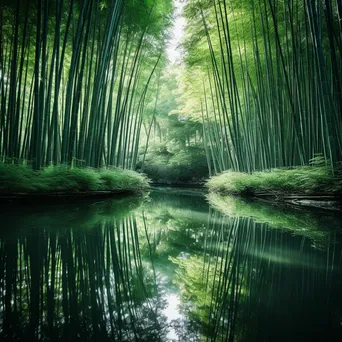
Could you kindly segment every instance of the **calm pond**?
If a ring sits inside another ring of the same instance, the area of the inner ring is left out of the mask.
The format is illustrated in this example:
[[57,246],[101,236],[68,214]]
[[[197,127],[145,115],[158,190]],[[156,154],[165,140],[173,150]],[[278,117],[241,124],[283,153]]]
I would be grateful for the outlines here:
[[234,215],[224,215],[209,206],[203,190],[153,189],[147,198],[127,198],[118,200],[84,202],[60,205],[22,206],[9,205],[1,208],[0,253],[0,341],[7,341],[263,341],[342,341],[342,289],[341,218],[334,213],[272,208],[258,204],[240,204],[232,198],[229,205],[234,207]]

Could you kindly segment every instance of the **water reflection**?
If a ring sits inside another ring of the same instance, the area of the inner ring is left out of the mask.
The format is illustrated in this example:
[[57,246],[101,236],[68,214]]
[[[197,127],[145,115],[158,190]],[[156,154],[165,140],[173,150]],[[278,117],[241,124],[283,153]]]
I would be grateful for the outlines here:
[[155,277],[149,265],[145,265],[141,257],[138,238],[136,220],[132,215],[120,220],[106,220],[95,225],[92,230],[86,233],[74,229],[57,232],[46,229],[33,232],[29,235],[13,237],[8,241],[1,241],[1,285],[3,296],[0,304],[2,308],[2,337],[10,339],[20,339],[35,340],[39,339],[58,340],[99,340],[140,341],[163,340],[164,332],[163,317],[159,314],[164,304],[157,299],[158,287]]
[[153,191],[149,200],[142,203],[137,199],[121,202],[89,203],[21,210],[12,207],[1,212],[3,225],[0,244],[0,340],[35,341],[206,341],[308,341],[314,338],[324,341],[342,340],[341,248],[338,233],[324,226],[323,243],[319,233],[309,237],[298,232],[296,236],[282,229],[271,228],[268,223],[257,223],[250,217],[225,216],[209,207],[203,195],[196,191],[183,193],[168,191]]
[[207,231],[203,255],[195,255],[187,260],[174,259],[173,261],[180,265],[176,280],[182,288],[186,316],[191,318],[192,322],[197,325],[197,330],[210,341],[307,341],[311,340],[336,341],[341,339],[342,306],[340,289],[341,283],[341,247],[334,238],[324,251],[313,248],[310,240],[305,237],[295,237],[280,230],[270,229],[267,224],[258,224],[250,218],[223,218],[220,225],[216,223],[222,216],[216,212],[212,212],[211,226]]

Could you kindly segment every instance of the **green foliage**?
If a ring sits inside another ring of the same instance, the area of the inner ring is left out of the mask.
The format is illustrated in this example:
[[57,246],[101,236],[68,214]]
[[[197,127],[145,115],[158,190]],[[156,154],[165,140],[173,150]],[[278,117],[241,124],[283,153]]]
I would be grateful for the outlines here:
[[272,193],[281,195],[294,193],[295,194],[327,194],[341,193],[342,189],[342,179],[338,172],[334,176],[330,167],[326,166],[307,166],[290,169],[276,169],[266,172],[255,172],[251,174],[228,171],[216,176],[212,177],[206,184],[210,191],[226,194],[244,194],[253,195],[259,193]]
[[98,176],[101,183],[100,188],[105,189],[124,189],[128,190],[137,191],[145,189],[149,187],[148,179],[143,175],[139,174],[136,172],[129,170],[125,170],[118,168],[111,168],[109,169],[102,169],[98,171]]
[[4,164],[0,163],[0,192],[46,192],[65,191],[69,192],[88,191],[113,190],[119,189],[139,192],[149,187],[147,178],[133,171],[125,170],[119,168],[107,169],[102,169],[98,170],[90,168],[71,168],[62,165],[57,167],[51,166],[38,171],[34,171],[25,165]]
[[123,20],[126,25],[130,27],[130,30],[139,32],[147,27],[150,35],[151,33],[154,38],[162,37],[163,31],[170,23],[171,16],[170,15],[172,12],[172,0],[138,0],[140,1],[132,0],[126,0],[125,7],[123,14]]
[[24,191],[34,191],[41,185],[37,181],[37,173],[30,168],[25,165],[6,164],[0,163],[0,192],[10,192],[15,191],[13,192]]
[[182,149],[175,144],[167,144],[157,144],[151,147],[146,156],[145,163],[142,170],[153,181],[159,183],[171,183],[194,182],[201,182],[208,177],[208,170],[205,152],[200,146],[188,146]]
[[38,174],[39,180],[41,183],[41,187],[36,190],[45,191],[85,191],[100,190],[101,185],[98,173],[94,170],[90,168],[80,169],[82,168],[70,168],[66,166],[59,166],[57,167],[51,166],[44,169]]
[[178,70],[166,70],[162,74],[159,80],[157,89],[158,97],[157,101],[150,101],[147,106],[145,121],[145,131],[148,140],[141,154],[140,161],[137,166],[151,178],[154,182],[169,183],[200,182],[208,176],[208,169],[205,152],[202,143],[203,127],[201,123],[196,120],[191,120],[191,113],[183,107],[179,105],[179,91]]

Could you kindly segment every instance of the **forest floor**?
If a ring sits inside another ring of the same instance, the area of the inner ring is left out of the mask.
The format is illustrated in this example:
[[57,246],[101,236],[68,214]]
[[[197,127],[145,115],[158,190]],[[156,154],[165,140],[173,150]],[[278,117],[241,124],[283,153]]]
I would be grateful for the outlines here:
[[106,197],[115,195],[132,194],[140,193],[149,187],[149,183],[146,177],[133,171],[118,168],[106,169],[81,168],[62,166],[55,167],[51,166],[38,171],[33,171],[29,166],[18,164],[0,164],[0,198],[5,199],[51,199],[54,197],[64,198],[101,197]]
[[304,166],[290,169],[273,169],[265,172],[243,173],[228,171],[216,176],[212,177],[206,184],[210,192],[225,195],[236,195],[244,197],[252,197],[273,202],[286,202],[293,205],[314,206],[321,208],[340,208],[342,197],[342,172],[338,168],[333,174],[330,167],[326,166]]

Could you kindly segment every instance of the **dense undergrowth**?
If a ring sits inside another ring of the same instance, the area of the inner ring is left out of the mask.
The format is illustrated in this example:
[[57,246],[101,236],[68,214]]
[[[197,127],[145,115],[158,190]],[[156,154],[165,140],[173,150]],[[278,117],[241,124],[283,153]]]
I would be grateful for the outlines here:
[[118,168],[99,169],[87,168],[72,168],[65,166],[51,166],[36,172],[26,165],[12,164],[4,164],[0,163],[0,192],[4,193],[17,192],[50,192],[63,191],[68,192],[91,191],[116,190],[125,190],[133,192],[139,192],[145,189],[149,186],[147,178],[133,171],[125,170]]
[[208,167],[205,152],[203,148],[198,146],[187,146],[182,149],[174,147],[172,148],[165,143],[157,144],[150,147],[145,159],[144,164],[139,163],[136,168],[145,173],[154,183],[173,184],[181,184],[185,183],[194,184],[203,183],[208,176]]
[[273,169],[269,171],[259,172],[255,172],[251,174],[228,171],[216,176],[212,177],[206,184],[210,191],[223,194],[233,194],[253,196],[264,193],[279,195],[294,194],[321,195],[328,194],[342,194],[342,169],[335,170],[334,174],[329,166],[304,166],[291,169]]

